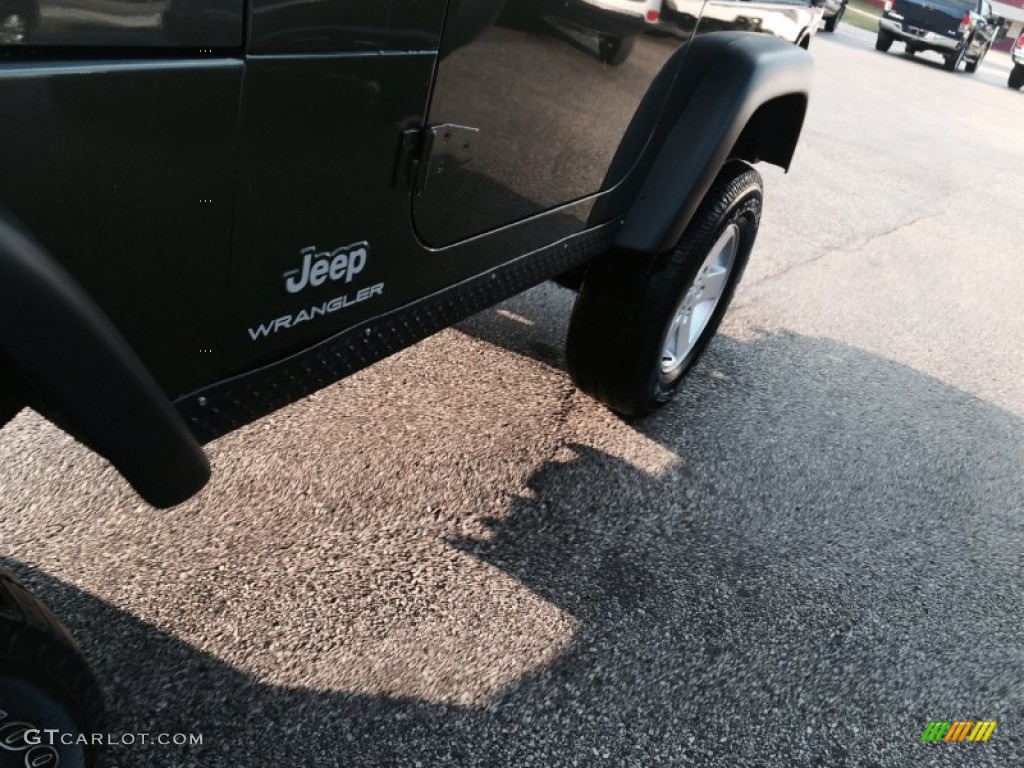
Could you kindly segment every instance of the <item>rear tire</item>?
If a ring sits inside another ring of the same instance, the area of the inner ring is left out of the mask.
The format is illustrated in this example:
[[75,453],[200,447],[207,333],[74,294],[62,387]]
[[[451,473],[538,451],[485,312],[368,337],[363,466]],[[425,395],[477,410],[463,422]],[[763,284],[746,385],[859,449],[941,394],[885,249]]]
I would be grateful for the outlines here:
[[944,64],[944,69],[950,72],[956,72],[958,69],[961,62],[964,61],[967,48],[970,43],[965,43],[962,47],[952,54],[945,57]]
[[887,52],[892,46],[894,39],[892,34],[881,29],[878,30],[875,46],[876,50],[883,52]]
[[760,174],[745,163],[731,161],[722,169],[675,248],[662,255],[639,255],[613,251],[593,261],[584,279],[570,319],[566,353],[568,371],[578,387],[626,418],[646,415],[668,402],[714,335],[747,262],[758,228],[763,196]]
[[94,768],[99,760],[99,747],[63,743],[60,736],[45,733],[45,729],[54,729],[61,734],[88,734],[101,733],[103,706],[100,691],[81,651],[69,633],[44,604],[34,597],[9,573],[0,570],[0,731],[3,735],[3,748],[0,752],[0,765],[7,766],[9,758],[18,766],[67,766],[77,768]]
[[635,40],[633,37],[617,37],[606,35],[600,35],[598,40],[599,46],[599,57],[600,61],[613,66],[618,66],[625,62],[628,58],[633,48]]
[[970,73],[975,73],[978,67],[985,57],[988,51],[988,47],[985,47],[974,61],[965,62],[965,72]]
[[1020,89],[1024,84],[1024,65],[1015,63],[1014,67],[1009,76],[1008,81],[1008,87],[1015,89]]

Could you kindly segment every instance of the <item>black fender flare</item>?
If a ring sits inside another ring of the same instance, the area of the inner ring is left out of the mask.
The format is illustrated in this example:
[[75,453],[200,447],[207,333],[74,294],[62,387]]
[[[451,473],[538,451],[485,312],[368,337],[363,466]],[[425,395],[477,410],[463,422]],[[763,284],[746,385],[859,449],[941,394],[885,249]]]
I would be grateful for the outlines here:
[[[659,91],[664,101],[657,127],[631,176],[640,176],[632,185],[633,197],[615,243],[618,249],[645,253],[664,253],[675,245],[723,165],[730,159],[768,162],[788,169],[802,128],[813,75],[813,61],[807,50],[770,36],[746,32],[717,32],[700,35],[688,45],[670,85],[664,81]],[[643,103],[635,119],[643,120]]]
[[29,405],[111,462],[147,503],[163,508],[182,502],[200,490],[211,476],[207,457],[162,390],[119,331],[68,272],[33,239],[0,210],[0,391],[0,425],[23,405]]

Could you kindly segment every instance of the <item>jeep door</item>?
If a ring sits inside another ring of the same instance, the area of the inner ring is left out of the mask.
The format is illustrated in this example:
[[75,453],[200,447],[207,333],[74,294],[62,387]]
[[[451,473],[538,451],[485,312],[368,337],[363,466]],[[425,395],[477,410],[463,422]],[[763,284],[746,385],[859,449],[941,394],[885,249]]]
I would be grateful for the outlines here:
[[[226,375],[232,375],[278,359],[382,311],[406,303],[431,287],[423,276],[410,270],[419,249],[411,234],[406,193],[392,186],[396,154],[402,129],[422,121],[429,94],[445,11],[444,0],[380,0],[376,2],[324,2],[320,0],[250,0],[241,125],[238,138],[239,179],[224,341]],[[330,264],[315,273],[329,255]]]
[[629,168],[608,176],[611,161],[640,101],[668,58],[693,35],[702,8],[702,0],[679,0],[668,18],[658,0],[450,0],[413,197],[413,220],[419,238],[431,247],[444,246],[545,212],[615,185]]

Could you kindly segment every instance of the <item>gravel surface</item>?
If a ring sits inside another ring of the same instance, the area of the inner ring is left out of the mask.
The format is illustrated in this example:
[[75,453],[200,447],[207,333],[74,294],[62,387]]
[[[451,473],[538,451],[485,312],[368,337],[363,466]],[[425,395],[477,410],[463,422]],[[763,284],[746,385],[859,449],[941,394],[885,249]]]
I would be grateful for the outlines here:
[[[106,688],[112,733],[202,733],[202,746],[110,747],[113,766],[729,766],[1014,766],[1024,764],[1024,472],[1024,277],[1019,262],[1024,204],[1024,95],[1005,88],[1006,57],[991,56],[974,76],[942,72],[938,58],[877,54],[868,34],[844,25],[811,43],[818,67],[813,102],[792,173],[765,168],[767,205],[761,235],[732,313],[677,401],[652,418],[626,425],[573,388],[563,369],[562,345],[573,294],[545,285],[209,446],[215,478],[199,498],[167,512],[145,507],[108,466],[33,414],[23,413],[0,437],[0,561],[35,588],[75,632]],[[1000,723],[986,744],[921,744],[920,733],[932,719],[995,719]]]

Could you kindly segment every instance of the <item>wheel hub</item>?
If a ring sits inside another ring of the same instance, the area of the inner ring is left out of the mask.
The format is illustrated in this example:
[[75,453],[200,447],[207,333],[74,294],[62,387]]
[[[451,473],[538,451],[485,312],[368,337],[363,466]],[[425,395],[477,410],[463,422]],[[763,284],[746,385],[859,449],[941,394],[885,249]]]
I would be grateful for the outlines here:
[[740,228],[734,223],[726,227],[710,250],[692,282],[686,290],[669,326],[662,345],[661,370],[663,374],[674,374],[680,369],[700,339],[723,295],[733,268],[740,239]]

